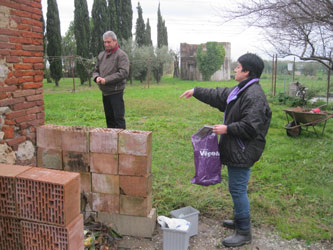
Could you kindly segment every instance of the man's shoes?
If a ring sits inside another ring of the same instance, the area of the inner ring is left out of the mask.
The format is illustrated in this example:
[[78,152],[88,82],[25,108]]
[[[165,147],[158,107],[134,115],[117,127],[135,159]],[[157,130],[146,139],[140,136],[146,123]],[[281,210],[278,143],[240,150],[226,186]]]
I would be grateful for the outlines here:
[[235,229],[235,225],[234,220],[224,220],[222,224],[222,226],[230,229]]
[[227,247],[234,247],[241,246],[245,244],[251,243],[252,239],[252,237],[251,230],[244,230],[236,229],[233,235],[226,238],[222,241],[222,244]]

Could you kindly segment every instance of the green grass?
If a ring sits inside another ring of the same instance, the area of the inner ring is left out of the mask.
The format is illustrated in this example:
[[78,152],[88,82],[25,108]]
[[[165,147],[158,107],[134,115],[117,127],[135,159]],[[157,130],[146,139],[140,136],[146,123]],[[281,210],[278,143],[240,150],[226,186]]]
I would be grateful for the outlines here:
[[[249,193],[252,220],[255,225],[265,224],[274,226],[285,238],[289,239],[293,238],[304,239],[308,241],[328,240],[333,241],[333,149],[333,120],[328,120],[324,136],[317,137],[310,126],[309,131],[303,131],[300,137],[292,138],[288,137],[283,127],[286,123],[286,117],[282,109],[287,107],[270,104],[274,115],[267,137],[267,144],[263,156],[252,169],[252,173],[249,185]],[[128,84],[124,95],[126,108],[126,120],[128,129],[146,130],[153,131],[153,204],[157,209],[159,214],[168,216],[170,211],[185,206],[191,205],[197,209],[203,214],[220,219],[232,217],[232,201],[227,189],[227,169],[222,170],[222,184],[206,187],[190,184],[191,179],[194,175],[194,168],[191,135],[204,124],[215,124],[223,122],[223,113],[192,98],[187,100],[178,98],[185,90],[198,86],[212,87],[221,86],[232,86],[237,83],[233,81],[223,82],[204,82],[182,81],[165,76],[160,84],[153,83],[149,89],[138,83]],[[76,92],[72,94],[72,79],[60,80],[60,87],[55,88],[53,84],[44,83],[44,92],[46,123],[53,124],[105,127],[105,121],[100,90],[94,84],[91,88],[79,85],[77,80]],[[271,83],[270,79],[264,79],[261,83],[266,93],[270,92]],[[318,129],[322,129],[322,124],[318,124]]]

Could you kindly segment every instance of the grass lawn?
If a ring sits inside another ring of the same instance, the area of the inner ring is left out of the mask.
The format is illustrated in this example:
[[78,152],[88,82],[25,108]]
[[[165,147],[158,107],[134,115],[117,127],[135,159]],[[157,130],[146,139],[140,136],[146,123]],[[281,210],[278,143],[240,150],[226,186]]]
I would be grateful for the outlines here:
[[[285,106],[270,104],[273,112],[273,116],[267,139],[266,150],[258,163],[253,167],[249,186],[249,194],[252,220],[255,225],[271,225],[287,239],[296,238],[309,241],[328,240],[333,241],[333,120],[328,120],[324,136],[317,137],[310,126],[308,132],[303,130],[301,136],[294,138],[288,137],[283,127],[286,123],[286,116],[282,110]],[[236,81],[220,82],[205,82],[183,81],[165,76],[160,84],[153,83],[150,88],[145,88],[142,84],[136,83],[132,85],[128,84],[124,95],[126,108],[126,120],[128,129],[153,131],[153,206],[157,208],[159,214],[168,216],[170,211],[181,207],[190,205],[198,209],[200,213],[219,219],[232,217],[232,201],[227,189],[227,169],[222,170],[222,184],[206,187],[189,184],[194,174],[193,152],[191,141],[191,135],[204,124],[215,124],[223,122],[223,113],[192,98],[187,100],[178,98],[186,90],[197,86],[210,87],[235,85]],[[52,124],[105,127],[105,121],[101,95],[94,82],[91,88],[80,85],[76,78],[76,92],[72,94],[72,79],[62,79],[59,87],[55,89],[54,84],[44,83],[44,92],[46,123]],[[271,82],[269,77],[261,82],[266,93],[270,92]],[[279,83],[278,89],[283,90],[283,81]],[[321,129],[323,125],[319,124],[316,128]]]

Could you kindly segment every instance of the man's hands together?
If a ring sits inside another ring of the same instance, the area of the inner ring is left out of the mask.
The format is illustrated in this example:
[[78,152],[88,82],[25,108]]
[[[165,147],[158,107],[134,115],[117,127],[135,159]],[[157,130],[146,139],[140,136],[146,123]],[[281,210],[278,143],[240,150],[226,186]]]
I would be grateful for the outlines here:
[[99,77],[98,77],[97,76],[96,82],[99,84],[105,85],[105,81],[106,83],[105,78]]

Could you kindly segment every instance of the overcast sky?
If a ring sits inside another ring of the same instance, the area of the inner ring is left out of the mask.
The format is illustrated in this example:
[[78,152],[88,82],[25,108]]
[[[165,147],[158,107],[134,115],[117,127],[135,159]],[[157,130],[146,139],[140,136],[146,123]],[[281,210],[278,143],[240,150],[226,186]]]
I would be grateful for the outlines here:
[[[231,42],[231,56],[234,61],[241,55],[247,52],[256,53],[262,57],[267,58],[260,48],[266,47],[259,37],[260,32],[253,28],[246,29],[243,25],[237,22],[223,25],[221,25],[221,21],[218,15],[218,10],[222,8],[226,4],[230,6],[233,2],[232,0],[142,0],[139,1],[143,11],[143,17],[146,24],[148,17],[151,26],[153,43],[156,47],[157,33],[157,16],[158,4],[160,3],[160,7],[162,16],[165,21],[168,33],[168,37],[169,47],[175,51],[179,51],[180,43],[198,44],[210,41],[227,42]],[[74,0],[57,0],[61,25],[61,32],[64,37],[70,23],[74,19]],[[135,27],[137,16],[137,9],[138,1],[132,1],[133,15],[133,35],[135,32]],[[47,0],[42,0],[43,10],[45,20],[46,20],[47,4]],[[87,0],[90,17],[93,0]]]

